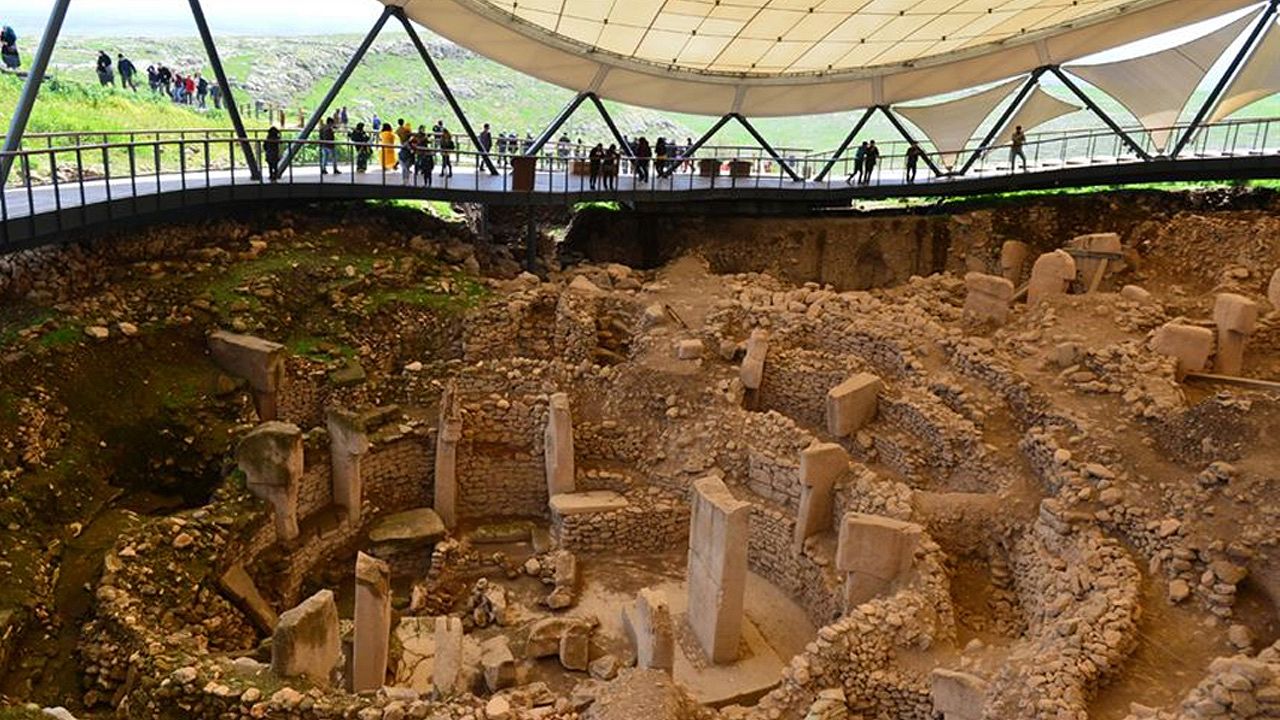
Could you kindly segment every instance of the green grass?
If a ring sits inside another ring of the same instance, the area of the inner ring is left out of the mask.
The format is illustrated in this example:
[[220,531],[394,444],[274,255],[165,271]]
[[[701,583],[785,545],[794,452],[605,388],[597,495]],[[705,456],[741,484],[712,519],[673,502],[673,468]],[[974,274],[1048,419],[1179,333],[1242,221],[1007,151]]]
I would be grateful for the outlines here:
[[39,344],[46,348],[51,348],[60,347],[76,343],[83,337],[83,329],[74,325],[65,325],[57,329],[43,335],[39,339]]
[[287,349],[294,355],[319,362],[328,362],[339,359],[351,359],[355,357],[356,349],[316,337],[310,336],[296,336],[288,340],[285,344]]
[[462,312],[475,307],[484,301],[491,293],[487,286],[461,273],[456,273],[447,279],[449,286],[448,290],[438,283],[421,284],[406,288],[379,290],[369,294],[369,306],[371,310],[378,310],[396,303],[446,312]]

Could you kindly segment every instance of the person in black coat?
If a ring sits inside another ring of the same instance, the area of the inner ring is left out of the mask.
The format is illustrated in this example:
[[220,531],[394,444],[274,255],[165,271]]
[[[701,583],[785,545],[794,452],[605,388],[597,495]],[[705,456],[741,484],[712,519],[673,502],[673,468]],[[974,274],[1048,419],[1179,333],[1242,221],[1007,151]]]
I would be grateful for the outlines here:
[[271,182],[275,182],[278,178],[279,174],[279,169],[281,145],[281,134],[279,129],[272,125],[267,132],[266,138],[263,144],[263,150],[266,163],[269,169],[269,178]]

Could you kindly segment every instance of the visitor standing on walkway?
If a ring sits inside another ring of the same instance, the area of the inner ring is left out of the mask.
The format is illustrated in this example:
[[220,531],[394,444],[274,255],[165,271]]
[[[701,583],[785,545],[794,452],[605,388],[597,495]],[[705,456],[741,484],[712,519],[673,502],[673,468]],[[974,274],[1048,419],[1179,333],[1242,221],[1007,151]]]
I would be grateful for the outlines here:
[[383,170],[393,170],[397,164],[397,138],[396,134],[389,123],[384,123],[379,134],[380,152],[380,163]]
[[100,51],[96,63],[96,72],[101,86],[114,85],[114,77],[113,64],[108,54],[104,51]]
[[479,142],[479,150],[485,155],[489,154],[493,144],[493,140],[489,122],[485,123],[478,138]]
[[588,158],[589,160],[589,187],[594,191],[597,187],[605,155],[605,151],[602,144],[599,143],[590,150]]
[[870,140],[868,145],[863,166],[863,171],[862,184],[867,185],[871,183],[872,176],[880,156],[880,152],[874,140]]
[[1026,136],[1021,125],[1017,125],[1011,139],[1011,155],[1010,159],[1011,165],[1010,172],[1016,172],[1016,160],[1021,159],[1023,171],[1027,172],[1027,159],[1024,151],[1024,147],[1026,140]]
[[662,178],[666,177],[666,171],[669,148],[665,137],[659,137],[654,147],[654,170],[657,178]]
[[415,163],[415,156],[414,135],[410,134],[399,146],[399,160],[398,165],[401,171],[403,185],[408,185],[411,177],[414,171]]
[[601,171],[603,176],[603,182],[605,190],[616,190],[620,163],[620,154],[616,146],[611,144],[604,154]]
[[269,178],[271,182],[275,182],[279,176],[279,164],[281,156],[281,134],[279,129],[273,125],[268,129],[265,140],[263,144],[263,150],[266,162],[269,169]]
[[196,90],[199,108],[207,108],[206,99],[208,92],[208,81],[199,74],[196,74],[197,84]]
[[452,134],[442,126],[439,136],[439,146],[441,153],[441,177],[452,177],[453,173],[452,167],[451,156],[456,146]]
[[116,66],[120,76],[122,89],[127,88],[136,92],[136,84],[134,80],[136,73],[136,68],[133,62],[121,53],[118,53]]
[[923,155],[923,151],[916,142],[911,142],[906,154],[906,183],[913,184],[916,178],[919,161]]
[[862,177],[864,164],[866,159],[868,143],[864,140],[855,151],[853,172],[848,175],[846,180],[849,184],[860,183]]
[[368,162],[372,154],[372,150],[370,146],[370,136],[365,129],[364,123],[357,123],[356,127],[349,135],[350,141],[355,144],[356,162],[356,169],[357,173],[365,173],[367,170]]
[[649,176],[649,166],[652,153],[648,140],[642,136],[636,141],[634,152],[635,158],[633,162],[637,182],[647,183]]
[[333,173],[340,174],[337,158],[335,123],[331,117],[323,126],[320,132],[320,157],[321,175],[327,174],[329,165],[332,165]]

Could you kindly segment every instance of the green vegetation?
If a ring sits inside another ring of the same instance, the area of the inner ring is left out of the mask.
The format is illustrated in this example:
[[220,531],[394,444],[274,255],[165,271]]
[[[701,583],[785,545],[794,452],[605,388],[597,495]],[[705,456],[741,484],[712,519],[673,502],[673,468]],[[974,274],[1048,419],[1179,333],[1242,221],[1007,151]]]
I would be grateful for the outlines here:
[[52,348],[66,346],[74,343],[83,337],[83,330],[79,327],[70,324],[66,324],[50,332],[43,335],[38,339],[41,346],[48,348]]

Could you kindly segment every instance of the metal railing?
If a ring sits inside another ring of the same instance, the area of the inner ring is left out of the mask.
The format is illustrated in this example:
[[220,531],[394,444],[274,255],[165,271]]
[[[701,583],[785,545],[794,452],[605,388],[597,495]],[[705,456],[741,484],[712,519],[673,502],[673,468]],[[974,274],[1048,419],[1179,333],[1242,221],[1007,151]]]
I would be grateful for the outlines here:
[[[78,212],[84,222],[88,207],[106,203],[109,213],[119,212],[123,201],[136,215],[140,201],[177,192],[183,204],[201,202],[189,194],[191,190],[210,196],[224,188],[276,186],[276,197],[315,197],[312,186],[343,186],[371,189],[347,194],[354,197],[484,198],[496,193],[530,193],[576,199],[653,199],[689,191],[727,194],[746,189],[770,189],[782,195],[797,190],[840,192],[842,196],[858,193],[850,188],[908,185],[906,143],[884,143],[880,158],[863,183],[851,181],[855,161],[851,152],[835,161],[833,171],[821,182],[812,179],[831,158],[811,154],[788,159],[803,178],[794,182],[775,161],[742,159],[737,148],[702,148],[695,156],[681,161],[619,159],[614,172],[585,158],[491,154],[500,172],[494,176],[484,170],[480,154],[470,149],[432,150],[430,174],[401,165],[401,147],[371,143],[305,141],[293,162],[276,178],[268,177],[267,145],[256,133],[249,144],[264,170],[261,179],[250,176],[239,139],[229,132],[211,130],[192,137],[133,131],[130,141],[26,148],[10,154],[15,162],[10,186],[0,195],[0,216],[9,237],[9,224],[28,220],[35,235],[35,216],[56,215],[59,230],[65,212]],[[1146,162],[1108,130],[1082,132],[1045,133],[1029,139],[1023,148],[1029,174],[1048,173],[1077,166],[1137,165]],[[1280,117],[1226,122],[1203,127],[1179,159],[1273,155],[1280,153]],[[914,185],[937,186],[939,194],[962,180],[1011,174],[1011,146],[992,146],[966,175],[933,175],[923,163],[918,164]],[[1174,140],[1186,126],[1168,128]],[[281,156],[291,141],[285,139],[278,147]],[[329,167],[321,173],[322,150]]]

